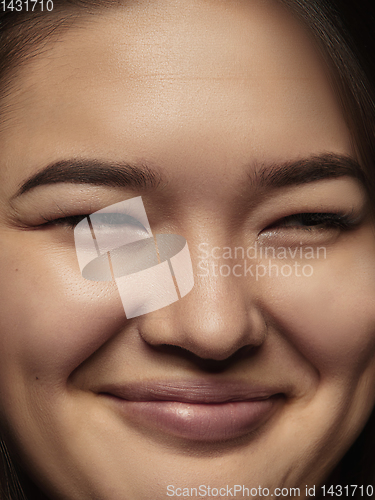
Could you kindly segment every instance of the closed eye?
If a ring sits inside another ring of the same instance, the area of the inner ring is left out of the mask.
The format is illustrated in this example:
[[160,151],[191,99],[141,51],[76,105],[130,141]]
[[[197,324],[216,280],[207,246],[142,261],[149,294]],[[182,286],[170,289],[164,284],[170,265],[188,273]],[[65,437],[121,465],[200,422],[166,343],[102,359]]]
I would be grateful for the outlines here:
[[111,228],[112,230],[121,229],[125,227],[129,227],[143,230],[147,232],[146,228],[143,225],[139,220],[125,213],[119,213],[95,213],[89,216],[91,222],[96,229],[106,229]]
[[89,217],[92,224],[94,224],[96,229],[103,230],[107,229],[118,230],[127,227],[147,231],[141,222],[135,218],[127,214],[121,213],[96,213],[94,214],[85,214],[65,217],[54,219],[48,219],[44,217],[45,222],[44,226],[57,226],[64,227],[68,229],[74,229],[81,221],[87,217]]
[[351,214],[327,213],[298,213],[282,218],[269,226],[264,230],[266,231],[274,229],[300,229],[304,230],[331,229],[343,229],[341,230],[349,229],[356,226],[358,222],[358,217],[355,217]]

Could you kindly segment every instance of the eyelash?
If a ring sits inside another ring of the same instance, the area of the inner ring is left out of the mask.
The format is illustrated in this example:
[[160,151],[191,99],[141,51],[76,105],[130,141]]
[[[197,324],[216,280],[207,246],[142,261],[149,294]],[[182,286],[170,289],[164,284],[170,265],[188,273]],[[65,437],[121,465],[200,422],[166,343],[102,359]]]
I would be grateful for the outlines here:
[[87,214],[70,216],[54,219],[42,218],[46,221],[42,226],[57,226],[64,227],[70,230],[74,229],[82,220],[89,216],[93,224],[93,217],[95,217],[95,223],[101,226],[111,226],[112,228],[123,228],[126,226],[133,229],[143,230],[147,232],[147,230],[139,220],[125,213],[104,213],[100,214]]
[[[264,229],[269,230],[275,228],[280,228],[297,229],[308,231],[319,229],[339,229],[346,230],[352,228],[357,224],[357,220],[350,215],[335,213],[300,213],[287,216],[277,221]],[[44,217],[42,218],[46,221],[43,226],[65,226],[73,230],[78,224],[82,220],[90,214],[83,215],[69,216],[56,219],[48,219]],[[297,224],[291,224],[294,220]]]
[[85,215],[82,215],[70,216],[54,219],[49,219],[45,217],[42,217],[45,222],[41,225],[46,226],[66,226],[71,229],[74,229],[88,214]]
[[[319,229],[338,229],[347,230],[353,228],[357,223],[357,219],[355,219],[350,215],[335,213],[301,213],[295,214],[282,218],[266,228],[266,230],[276,228],[298,229],[307,231],[311,231]],[[294,220],[295,224],[292,223]]]

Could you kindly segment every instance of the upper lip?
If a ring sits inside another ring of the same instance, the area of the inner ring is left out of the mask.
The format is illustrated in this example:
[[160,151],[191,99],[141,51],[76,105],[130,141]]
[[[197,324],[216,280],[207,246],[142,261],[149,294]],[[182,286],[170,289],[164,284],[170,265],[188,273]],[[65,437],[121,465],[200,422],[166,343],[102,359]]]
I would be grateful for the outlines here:
[[162,401],[172,401],[184,403],[199,404],[205,404],[226,403],[240,401],[254,401],[267,399],[276,395],[282,395],[285,391],[275,387],[257,386],[250,384],[235,382],[218,382],[214,383],[205,381],[148,381],[143,382],[124,384],[110,384],[100,387],[100,390],[96,391],[99,394],[110,395],[124,400],[141,402]]

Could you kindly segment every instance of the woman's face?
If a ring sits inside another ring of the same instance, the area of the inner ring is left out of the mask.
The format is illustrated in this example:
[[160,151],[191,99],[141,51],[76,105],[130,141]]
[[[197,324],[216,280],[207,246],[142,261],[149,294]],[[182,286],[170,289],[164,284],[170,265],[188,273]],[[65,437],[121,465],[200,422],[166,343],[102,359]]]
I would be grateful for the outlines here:
[[[375,239],[368,215],[364,190],[354,176],[356,157],[346,122],[320,57],[303,29],[283,7],[271,1],[215,2],[165,0],[161,2],[137,2],[101,13],[67,31],[21,68],[6,104],[0,139],[1,160],[0,213],[0,326],[0,416],[11,443],[33,475],[53,499],[160,499],[208,491],[246,496],[246,490],[233,490],[234,486],[267,489],[299,487],[303,498],[306,486],[319,485],[356,438],[375,403]],[[112,204],[141,195],[154,233],[173,233],[186,237],[193,262],[195,286],[183,299],[156,311],[127,320],[115,282],[92,282],[80,276],[70,216],[87,215]],[[20,193],[21,184],[58,161],[56,165]],[[135,176],[147,172],[148,182],[134,182]],[[265,255],[265,246],[276,250]]]

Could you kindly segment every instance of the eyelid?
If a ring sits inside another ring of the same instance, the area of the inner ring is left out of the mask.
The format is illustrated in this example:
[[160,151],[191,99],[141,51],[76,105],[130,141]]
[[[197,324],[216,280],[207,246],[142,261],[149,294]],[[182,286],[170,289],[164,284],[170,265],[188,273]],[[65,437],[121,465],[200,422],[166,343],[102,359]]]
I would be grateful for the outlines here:
[[[349,229],[356,226],[362,220],[362,216],[355,216],[352,210],[350,213],[328,212],[302,212],[289,215],[279,219],[265,228],[263,232],[273,229],[305,229],[309,228],[316,229],[332,229],[334,228]],[[299,222],[296,224],[287,224],[294,221]],[[304,218],[307,223],[304,223]],[[308,222],[312,222],[309,225]]]
[[[56,226],[67,226],[73,230],[83,219],[88,218],[98,227],[112,226],[112,229],[117,226],[119,228],[126,225],[143,231],[147,233],[147,230],[141,222],[135,218],[127,214],[119,212],[104,212],[100,213],[75,215],[49,219],[45,217],[41,217],[46,221],[43,225]],[[116,221],[117,216],[121,216],[121,222]],[[105,221],[106,218],[110,220]]]
[[[137,227],[135,228],[141,229],[147,232],[147,230],[144,226],[139,220],[132,216],[123,212],[101,212],[99,213],[95,213],[88,216],[90,219],[91,223],[95,223],[96,221],[100,224],[101,220],[105,220],[108,219],[104,225],[110,225],[119,226],[127,224],[127,225]],[[121,217],[121,224],[115,219]]]

